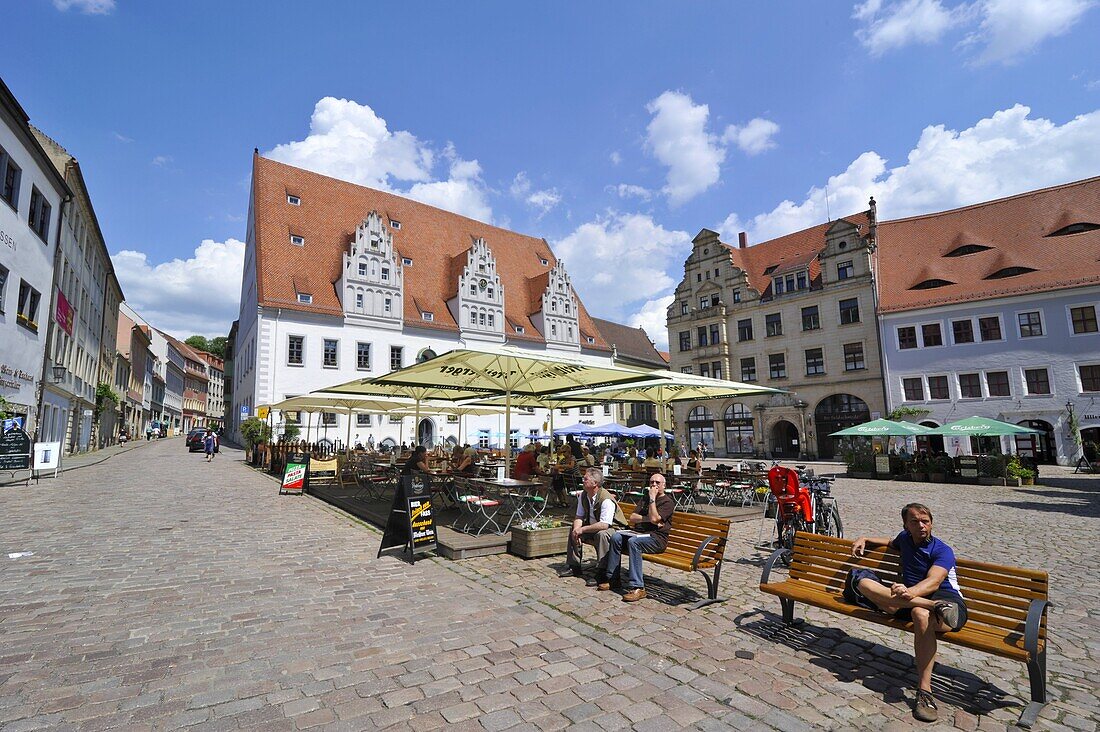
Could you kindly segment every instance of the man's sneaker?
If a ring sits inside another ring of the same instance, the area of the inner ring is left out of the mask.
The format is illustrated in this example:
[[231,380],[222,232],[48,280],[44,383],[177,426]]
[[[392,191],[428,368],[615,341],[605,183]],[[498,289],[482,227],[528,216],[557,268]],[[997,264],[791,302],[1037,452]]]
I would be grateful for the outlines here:
[[941,601],[936,603],[935,610],[935,615],[952,631],[958,630],[961,625],[960,609],[957,603],[946,601]]
[[916,692],[916,701],[914,709],[914,716],[917,720],[925,722],[935,722],[938,718],[938,709],[934,698],[931,692],[920,689]]

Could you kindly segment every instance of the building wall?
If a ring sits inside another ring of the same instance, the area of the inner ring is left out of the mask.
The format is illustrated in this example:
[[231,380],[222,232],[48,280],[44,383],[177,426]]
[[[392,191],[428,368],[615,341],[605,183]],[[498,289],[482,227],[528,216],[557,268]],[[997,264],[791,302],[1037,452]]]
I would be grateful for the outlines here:
[[[1100,391],[1086,389],[1080,374],[1080,366],[1100,366],[1100,334],[1093,332],[1073,334],[1069,309],[1090,306],[1100,316],[1100,285],[1090,287],[885,315],[882,319],[883,340],[887,366],[887,381],[890,406],[927,410],[918,420],[937,425],[971,416],[988,417],[1016,424],[1032,420],[1046,422],[1051,428],[1053,458],[1064,465],[1076,461],[1080,449],[1069,436],[1069,404],[1073,405],[1082,429],[1100,428]],[[1047,370],[1050,394],[1030,394],[1026,383],[1025,370]],[[1019,322],[1021,314],[1040,312],[1042,335],[1023,337]],[[1002,339],[982,341],[978,318],[996,318]],[[975,343],[955,343],[953,322],[970,321]],[[990,396],[990,373],[995,381],[998,373],[1007,373],[1010,396]],[[948,438],[943,448],[950,454],[972,454],[970,439]],[[976,375],[981,396],[963,397],[960,375]],[[916,329],[917,348],[899,349],[899,331],[902,327]],[[938,326],[943,346],[926,346],[922,331],[924,326]],[[932,398],[929,380],[946,376],[948,391],[946,398]],[[923,398],[905,398],[905,379],[919,380]],[[1007,438],[1002,441],[1002,451],[1016,451],[1015,443]]]

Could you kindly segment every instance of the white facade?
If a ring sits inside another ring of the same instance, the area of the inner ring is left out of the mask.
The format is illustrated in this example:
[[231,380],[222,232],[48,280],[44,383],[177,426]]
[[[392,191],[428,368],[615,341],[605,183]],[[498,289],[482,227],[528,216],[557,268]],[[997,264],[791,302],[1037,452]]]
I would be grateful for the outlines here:
[[[42,381],[48,321],[51,317],[51,295],[62,208],[71,193],[31,133],[25,114],[0,80],[0,394],[8,403],[7,412],[24,418],[27,429],[33,433],[37,428],[38,389]],[[62,419],[51,408],[48,421],[53,424]]]

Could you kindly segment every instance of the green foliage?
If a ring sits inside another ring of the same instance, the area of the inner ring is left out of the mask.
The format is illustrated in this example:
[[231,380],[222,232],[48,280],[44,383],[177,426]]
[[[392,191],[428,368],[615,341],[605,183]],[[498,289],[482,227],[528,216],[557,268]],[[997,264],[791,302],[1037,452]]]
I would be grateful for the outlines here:
[[111,387],[107,382],[101,382],[97,384],[95,395],[95,401],[93,413],[93,421],[98,423],[99,418],[103,411],[107,402],[111,402],[116,404],[120,403],[120,397]]
[[1068,425],[1071,438],[1074,444],[1078,446],[1082,446],[1082,437],[1081,437],[1079,421],[1075,412],[1070,410],[1068,418]]
[[856,472],[865,473],[874,472],[875,468],[875,456],[873,451],[869,447],[861,446],[849,450],[844,453],[844,459],[847,465],[849,472]]
[[294,441],[298,439],[301,431],[299,425],[291,423],[289,423],[284,426],[281,438],[284,441]]
[[1034,471],[1024,466],[1016,455],[1013,455],[1008,458],[1005,469],[1005,475],[1009,478],[1034,479],[1035,475]]
[[241,423],[240,427],[241,435],[249,449],[257,445],[270,441],[271,435],[271,428],[266,422],[261,420],[256,417],[250,417]]
[[0,420],[7,418],[7,411],[8,403],[6,399],[0,394]]
[[907,416],[913,416],[918,417],[930,413],[930,409],[907,406],[900,406],[891,411],[887,416],[887,418],[894,421],[898,421]]
[[220,358],[224,359],[228,338],[223,336],[216,337],[212,339],[208,339],[200,335],[193,335],[185,340],[185,343],[193,348],[210,353]]

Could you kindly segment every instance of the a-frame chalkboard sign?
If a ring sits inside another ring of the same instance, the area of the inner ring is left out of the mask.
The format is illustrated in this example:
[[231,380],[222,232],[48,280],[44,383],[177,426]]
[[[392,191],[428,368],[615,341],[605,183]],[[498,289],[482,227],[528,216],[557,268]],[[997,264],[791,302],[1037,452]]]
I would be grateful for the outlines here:
[[[31,469],[32,447],[32,442],[27,432],[20,427],[15,426],[0,435],[0,472],[8,472],[14,475],[14,472]],[[29,485],[30,475],[28,474],[25,484]]]
[[393,501],[378,553],[379,558],[383,553],[399,548],[403,551],[409,551],[413,562],[418,555],[435,551],[437,547],[437,533],[434,521],[434,508],[432,502],[429,476],[419,475],[412,476],[401,476],[395,492]]

